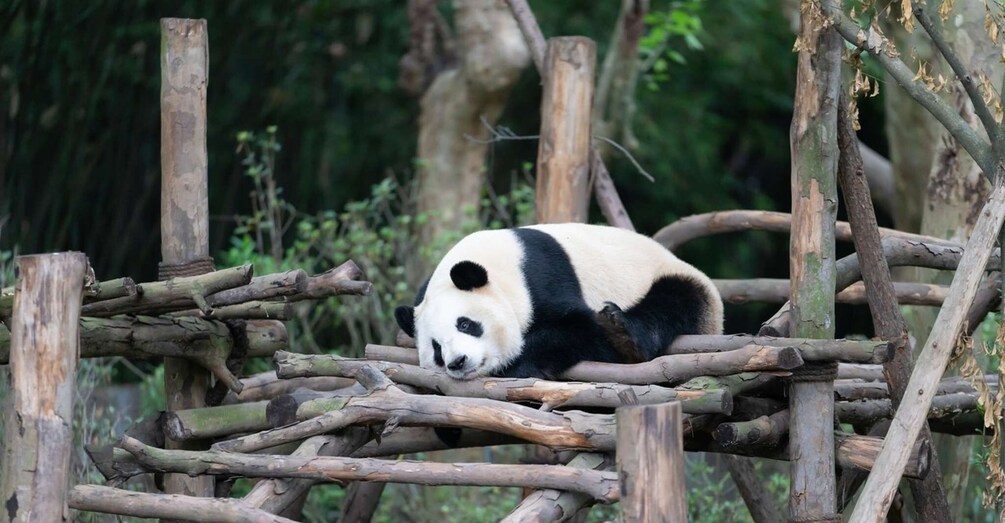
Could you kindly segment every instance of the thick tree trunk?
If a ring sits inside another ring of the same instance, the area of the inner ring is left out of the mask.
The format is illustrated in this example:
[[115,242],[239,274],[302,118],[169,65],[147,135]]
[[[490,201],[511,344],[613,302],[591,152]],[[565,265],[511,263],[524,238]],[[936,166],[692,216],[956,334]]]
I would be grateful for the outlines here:
[[510,89],[529,62],[529,53],[514,19],[504,0],[453,0],[454,16],[458,39],[457,48],[460,55],[457,66],[439,73],[422,95],[418,146],[419,212],[433,214],[423,235],[427,240],[439,237],[445,231],[457,231],[465,220],[465,212],[477,210],[484,178],[485,156],[488,145],[477,141],[488,139],[490,135],[484,124],[494,125],[502,111]]

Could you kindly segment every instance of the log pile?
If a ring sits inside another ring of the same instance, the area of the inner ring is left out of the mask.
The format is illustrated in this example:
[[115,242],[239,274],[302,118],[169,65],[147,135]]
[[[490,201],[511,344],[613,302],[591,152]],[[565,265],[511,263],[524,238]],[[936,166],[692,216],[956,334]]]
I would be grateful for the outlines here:
[[[168,437],[176,440],[209,439],[215,441],[209,451],[163,450],[161,445],[128,435],[115,445],[90,451],[114,485],[137,475],[168,472],[264,478],[242,501],[221,506],[220,510],[262,510],[279,515],[318,482],[397,482],[438,485],[517,486],[535,490],[509,517],[513,521],[539,514],[571,514],[594,503],[611,503],[621,499],[613,459],[618,440],[614,412],[629,396],[636,405],[659,405],[678,401],[684,414],[684,450],[786,460],[790,417],[785,392],[786,376],[807,361],[844,361],[834,386],[835,416],[834,453],[840,470],[870,471],[884,439],[863,434],[894,415],[887,388],[878,370],[890,355],[886,342],[733,336],[682,336],[671,346],[671,354],[648,364],[627,365],[584,363],[570,370],[564,378],[607,377],[604,381],[551,381],[538,379],[484,378],[458,382],[441,372],[418,367],[415,348],[369,345],[364,360],[276,351],[276,372],[243,379],[245,393],[228,395],[224,405],[166,413],[158,422]],[[386,460],[434,450],[530,443],[572,453],[566,465],[499,465]],[[976,388],[959,377],[942,381],[929,416],[933,431],[974,434],[983,430]],[[912,449],[904,477],[923,478],[929,470],[932,449],[925,442]],[[84,488],[72,494],[77,507],[109,507],[120,495],[101,490],[101,504]],[[616,382],[613,376],[630,376],[630,383]],[[987,376],[988,385],[994,389],[995,377]],[[639,370],[641,365],[662,370]]]

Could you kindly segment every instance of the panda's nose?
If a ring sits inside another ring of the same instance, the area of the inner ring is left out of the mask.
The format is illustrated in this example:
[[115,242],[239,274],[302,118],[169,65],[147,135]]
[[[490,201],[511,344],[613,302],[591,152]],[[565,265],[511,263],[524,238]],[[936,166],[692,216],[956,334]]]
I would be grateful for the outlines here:
[[461,355],[456,358],[447,365],[447,368],[454,371],[461,370],[467,362],[467,355]]

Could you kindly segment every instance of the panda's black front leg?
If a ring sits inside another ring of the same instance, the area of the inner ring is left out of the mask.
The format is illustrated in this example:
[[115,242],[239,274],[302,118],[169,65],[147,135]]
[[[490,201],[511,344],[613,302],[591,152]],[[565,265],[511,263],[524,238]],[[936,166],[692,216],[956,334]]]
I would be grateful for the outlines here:
[[562,314],[544,315],[535,319],[535,323],[526,335],[520,356],[501,372],[500,376],[515,377],[537,377],[554,380],[575,364],[584,361],[617,362],[619,358],[606,337],[604,331],[598,323],[595,312],[585,307],[568,307],[562,310]]

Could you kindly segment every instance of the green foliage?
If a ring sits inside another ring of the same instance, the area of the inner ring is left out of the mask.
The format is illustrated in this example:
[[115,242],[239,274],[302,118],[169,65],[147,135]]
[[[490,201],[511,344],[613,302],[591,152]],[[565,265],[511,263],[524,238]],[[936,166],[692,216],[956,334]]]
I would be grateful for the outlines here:
[[[488,188],[477,209],[469,209],[460,228],[424,242],[423,228],[436,214],[415,213],[415,188],[413,184],[401,185],[391,176],[372,186],[369,198],[347,203],[342,211],[327,210],[311,215],[300,213],[282,197],[282,188],[275,183],[276,154],[281,150],[274,125],[261,134],[243,131],[236,136],[246,175],[255,182],[251,194],[253,214],[237,216],[229,249],[219,257],[221,263],[229,267],[252,262],[257,274],[301,268],[313,275],[353,259],[373,285],[373,296],[326,300],[323,304],[308,303],[297,306],[296,320],[291,323],[291,340],[301,350],[314,353],[334,349],[348,355],[357,355],[367,343],[391,343],[398,329],[392,317],[394,305],[412,302],[415,290],[426,276],[419,271],[434,264],[449,247],[465,235],[478,229],[507,227],[527,223],[533,211],[533,190],[527,183],[517,183],[509,193],[499,194]],[[291,237],[288,247],[283,244],[285,235]]]
[[[731,478],[722,465],[716,467],[711,464],[719,461],[713,454],[689,455],[686,464],[686,472],[688,489],[688,520],[694,523],[749,522],[753,521]],[[764,485],[778,507],[786,507],[789,487],[788,476],[763,460],[757,460],[754,465],[759,475],[767,480]]]
[[12,250],[6,250],[0,249],[0,288],[13,286],[15,281],[15,270],[16,268],[14,260],[18,254],[16,245]]
[[670,62],[682,65],[687,64],[684,54],[675,47],[678,38],[682,40],[688,50],[697,51],[704,49],[698,35],[702,32],[702,25],[700,16],[703,0],[682,0],[673,2],[664,10],[654,10],[646,14],[645,21],[647,32],[638,43],[642,61],[641,70],[645,84],[652,91],[659,90],[659,82],[665,82],[669,77]]

